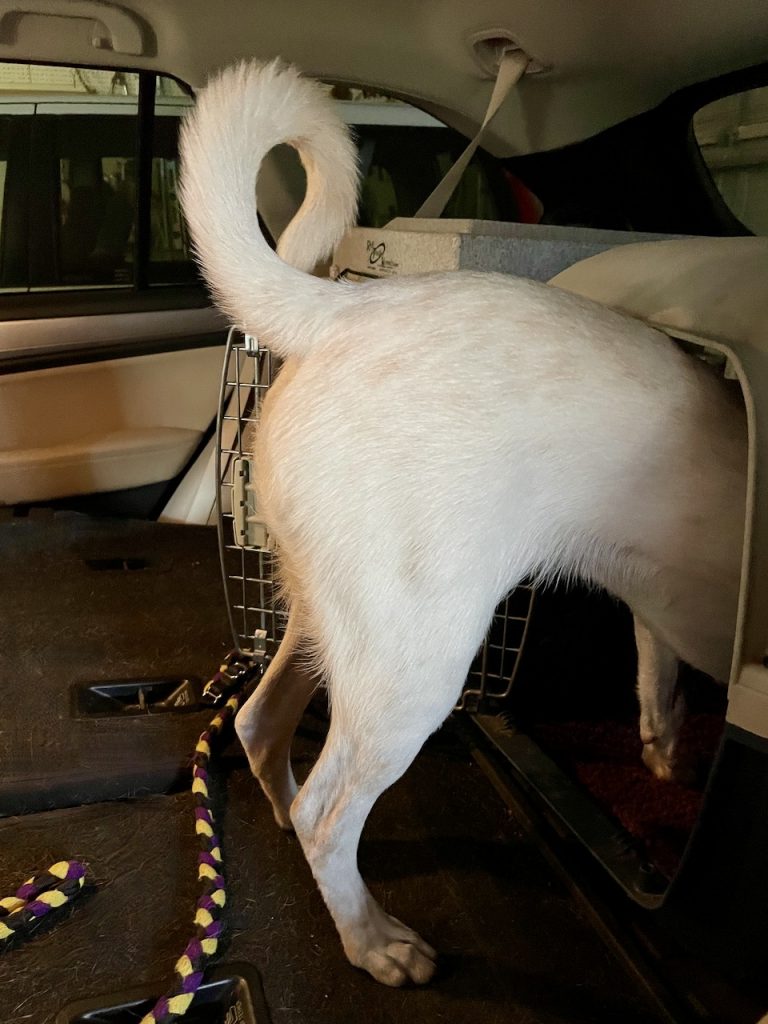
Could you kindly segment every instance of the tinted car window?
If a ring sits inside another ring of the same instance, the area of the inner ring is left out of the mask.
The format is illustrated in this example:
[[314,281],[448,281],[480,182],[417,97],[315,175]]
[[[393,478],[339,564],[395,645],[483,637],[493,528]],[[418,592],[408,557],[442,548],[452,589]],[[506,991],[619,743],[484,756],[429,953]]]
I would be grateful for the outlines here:
[[[178,200],[179,159],[178,136],[181,120],[193,100],[176,81],[159,75],[154,81],[154,115],[149,126],[139,124],[139,91],[152,81],[151,74],[78,68],[0,63],[0,289],[17,290],[134,289],[200,282]],[[466,139],[406,103],[347,89],[337,100],[340,113],[352,126],[359,146],[362,175],[360,223],[378,227],[397,216],[412,216],[465,147]],[[518,210],[501,162],[478,152],[448,204],[444,216],[492,219],[516,219]],[[139,195],[139,153],[150,142],[151,181]],[[293,173],[296,202],[302,193],[301,174]],[[139,217],[140,202],[148,202],[149,208]]]
[[0,291],[16,291],[25,289],[28,285],[28,248],[29,132],[32,104],[13,104],[14,113],[0,113]]
[[148,279],[150,284],[161,285],[193,282],[199,279],[196,265],[192,257],[188,233],[182,216],[178,193],[179,167],[178,136],[181,119],[193,101],[175,81],[160,76],[157,80],[153,134],[151,205],[151,241]]
[[[359,218],[361,224],[378,228],[396,216],[413,216],[466,146],[466,139],[447,128],[433,124],[417,126],[383,126],[364,124],[354,125],[361,157],[362,182]],[[510,219],[511,195],[506,191],[501,168],[492,159],[477,153],[465,172],[444,213],[446,218]]]
[[[139,75],[135,73],[0,63],[0,287],[9,290],[68,290],[100,288],[132,288],[136,280],[136,239],[138,206],[137,173],[139,146]],[[198,281],[177,196],[179,121],[192,101],[176,81],[158,76],[151,136],[152,148],[150,239],[145,279],[154,286]]]
[[136,139],[138,122],[135,105],[132,111],[80,115],[67,112],[59,114],[38,113],[36,128],[45,132],[53,152],[35,154],[57,169],[58,186],[54,199],[57,208],[55,227],[57,259],[34,284],[57,286],[131,285],[133,280],[133,243],[136,214]]

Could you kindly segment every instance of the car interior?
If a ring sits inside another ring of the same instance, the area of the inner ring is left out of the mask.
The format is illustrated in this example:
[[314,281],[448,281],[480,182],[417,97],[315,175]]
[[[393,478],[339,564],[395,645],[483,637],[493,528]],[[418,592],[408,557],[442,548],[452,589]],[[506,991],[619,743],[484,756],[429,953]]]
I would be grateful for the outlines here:
[[[198,857],[190,772],[196,741],[215,711],[206,685],[233,650],[255,685],[286,627],[267,539],[249,495],[250,426],[280,366],[258,341],[233,329],[206,291],[180,207],[179,127],[210,75],[240,60],[284,58],[323,83],[358,147],[361,184],[358,221],[318,273],[347,282],[435,270],[501,271],[545,281],[651,324],[714,369],[744,402],[749,430],[749,476],[739,618],[728,685],[683,666],[679,683],[689,709],[682,740],[692,772],[680,781],[659,781],[641,763],[632,614],[609,594],[575,581],[520,586],[501,603],[453,715],[376,806],[363,834],[359,857],[377,898],[439,944],[438,976],[425,988],[384,989],[346,963],[295,836],[279,831],[234,735],[224,735],[210,767],[228,883],[220,948],[185,1015],[190,1022],[420,1022],[757,1024],[768,1012],[768,654],[768,494],[761,470],[768,451],[768,7],[748,0],[631,4],[433,0],[407,5],[179,0],[0,0],[0,1017],[9,1024],[140,1021],[166,989],[194,918]],[[259,223],[273,247],[302,203],[306,177],[294,149],[272,150],[258,175]],[[21,884],[54,864],[85,863],[75,899],[12,935]],[[303,719],[292,750],[298,778],[306,777],[321,748],[331,714],[321,687]],[[475,138],[477,147],[441,208],[426,217],[421,208]],[[522,55],[523,72],[486,125],[492,91],[508,54]]]

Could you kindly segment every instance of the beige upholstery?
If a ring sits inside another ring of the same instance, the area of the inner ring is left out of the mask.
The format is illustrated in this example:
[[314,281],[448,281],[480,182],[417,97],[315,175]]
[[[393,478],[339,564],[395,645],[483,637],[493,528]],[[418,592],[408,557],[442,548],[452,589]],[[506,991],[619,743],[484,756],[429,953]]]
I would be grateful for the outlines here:
[[215,416],[222,357],[221,346],[216,346],[0,376],[0,505],[122,489],[168,480],[184,467],[204,432]]
[[[490,90],[487,56],[474,51],[478,36],[503,37],[516,41],[547,71],[525,78],[493,123],[487,146],[499,155],[548,149],[574,142],[655,106],[678,88],[768,60],[768,5],[754,0],[677,0],[673,3],[645,0],[628,2],[543,0],[513,3],[508,0],[421,0],[417,3],[350,3],[346,0],[282,0],[273,3],[233,0],[221,5],[205,0],[123,0],[118,4],[91,3],[94,21],[62,16],[73,12],[72,0],[34,0],[35,13],[18,17],[22,2],[0,27],[0,60],[37,60],[152,69],[177,76],[197,89],[216,68],[241,58],[283,56],[317,77],[369,85],[404,97],[472,136],[487,107]],[[141,36],[139,55],[123,24],[97,24],[107,5],[119,9],[121,22],[130,21],[132,11]]]
[[745,343],[768,350],[768,237],[735,237],[685,239],[629,245],[602,253],[574,265],[557,275],[551,283],[639,317],[670,333],[682,333],[729,345]]
[[136,428],[83,437],[76,441],[46,447],[26,449],[22,452],[0,452],[0,494],[4,503],[39,501],[55,497],[106,492],[169,480],[184,467],[200,438],[198,430],[164,427],[151,429]]

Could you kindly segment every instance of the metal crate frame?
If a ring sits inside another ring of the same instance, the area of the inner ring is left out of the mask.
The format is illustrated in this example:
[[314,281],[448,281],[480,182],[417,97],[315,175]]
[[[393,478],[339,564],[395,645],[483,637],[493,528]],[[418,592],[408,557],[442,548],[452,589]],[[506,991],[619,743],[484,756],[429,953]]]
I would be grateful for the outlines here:
[[[253,455],[249,448],[248,435],[258,421],[262,401],[273,379],[275,368],[270,350],[259,346],[254,338],[229,330],[222,371],[217,422],[217,518],[221,569],[234,647],[241,653],[269,661],[278,648],[288,616],[278,601],[273,577],[274,555],[257,523],[251,525],[259,541],[249,540],[241,525],[247,515],[248,461]],[[488,635],[472,665],[457,708],[477,712],[509,697],[522,659],[536,593],[532,587],[524,584],[513,591],[497,606]]]
[[259,347],[254,340],[231,329],[228,335],[221,378],[217,423],[217,477],[216,500],[220,563],[230,627],[235,648],[244,654],[269,660],[275,653],[285,628],[287,614],[276,599],[273,569],[274,555],[265,544],[238,544],[235,529],[235,493],[238,470],[249,457],[247,435],[257,424],[262,399],[273,378],[273,360],[269,350]]

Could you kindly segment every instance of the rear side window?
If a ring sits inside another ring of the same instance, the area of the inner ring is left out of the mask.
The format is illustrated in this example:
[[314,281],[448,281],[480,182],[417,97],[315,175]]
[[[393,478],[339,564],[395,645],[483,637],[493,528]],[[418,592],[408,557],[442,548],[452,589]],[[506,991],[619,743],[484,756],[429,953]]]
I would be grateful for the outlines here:
[[[364,226],[379,227],[396,216],[412,216],[441,180],[465,147],[467,140],[450,129],[440,125],[397,127],[363,124],[355,126],[363,173],[359,219]],[[503,172],[492,158],[476,154],[443,212],[446,218],[510,219],[513,212],[512,194],[506,189]]]
[[[407,103],[362,89],[336,85],[328,87],[343,119],[352,127],[360,152],[361,182],[359,221],[364,226],[379,227],[398,216],[412,216],[434,189],[467,145],[467,139],[429,115]],[[477,151],[444,211],[444,217],[510,220],[517,219],[517,206],[502,164],[482,151]]]
[[[31,105],[22,103],[7,104],[4,112],[0,112],[0,293],[24,290],[28,285],[28,176],[30,165],[30,117],[33,109]],[[16,173],[19,167],[24,173]]]
[[[198,278],[177,198],[179,122],[192,101],[176,81],[147,73],[0,63],[0,274],[4,291],[150,287],[197,282]],[[141,95],[145,111],[140,119]]]
[[136,142],[138,127],[136,98],[129,98],[118,109],[98,107],[84,114],[74,112],[80,104],[60,104],[61,110],[51,111],[55,104],[39,104],[34,127],[39,174],[59,178],[53,203],[58,207],[52,225],[56,259],[39,261],[35,283],[39,286],[132,286],[136,219]]
[[[339,114],[351,128],[359,150],[361,185],[358,223],[370,227],[381,227],[396,217],[412,217],[466,147],[467,139],[429,115],[404,102],[348,86],[328,85],[328,91],[337,102]],[[477,151],[444,210],[443,217],[515,221],[539,219],[538,201],[507,171],[501,161],[482,151]],[[291,201],[275,221],[276,235],[285,225],[285,214],[297,206],[304,192],[304,179],[297,155],[288,146],[273,150],[276,172]],[[521,210],[521,192],[532,201],[528,204],[535,213]],[[264,209],[268,226],[272,227],[269,211]]]
[[179,169],[178,134],[181,119],[193,103],[192,97],[185,93],[176,81],[160,76],[157,80],[152,139],[151,223],[148,280],[151,285],[187,284],[198,280],[196,266],[192,258],[189,236],[182,215],[178,193]]
[[718,99],[699,110],[694,117],[693,128],[700,151],[718,190],[733,214],[753,233],[768,236],[768,87],[761,87]]
[[[74,292],[95,289],[142,290],[201,284],[179,202],[179,126],[193,99],[177,81],[150,73],[0,62],[0,291]],[[328,85],[342,117],[352,126],[358,144],[362,174],[360,224],[379,227],[397,216],[412,216],[463,150],[467,139],[411,105],[357,89]],[[500,162],[480,151],[474,158],[446,207],[444,217],[521,220],[515,184]],[[262,194],[264,220],[277,238],[302,198],[304,176],[294,152],[282,146],[277,154],[278,174]]]

